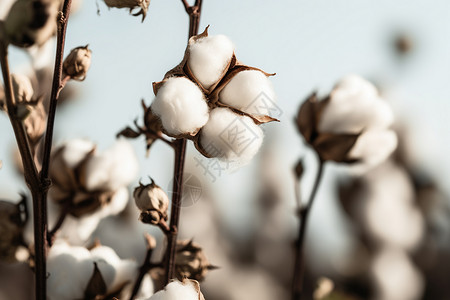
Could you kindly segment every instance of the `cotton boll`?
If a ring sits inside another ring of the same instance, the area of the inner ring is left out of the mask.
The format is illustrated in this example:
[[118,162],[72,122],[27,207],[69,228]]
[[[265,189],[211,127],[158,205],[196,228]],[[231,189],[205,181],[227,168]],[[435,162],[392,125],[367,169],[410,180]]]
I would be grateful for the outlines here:
[[156,293],[151,297],[147,300],[195,300],[204,299],[200,292],[199,292],[194,284],[194,282],[186,279],[183,283],[177,280],[175,280],[167,285],[164,289]]
[[21,74],[12,74],[11,76],[14,93],[15,102],[18,103],[23,103],[30,102],[32,99],[34,92],[30,79],[26,76]]
[[219,101],[225,104],[250,114],[261,115],[270,115],[273,110],[275,109],[276,95],[271,82],[263,72],[255,70],[246,70],[248,71],[243,71],[234,76],[219,94]]
[[374,277],[376,285],[377,295],[376,299],[402,300],[421,299],[424,287],[424,280],[418,269],[414,266],[406,254],[406,253],[398,249],[392,248],[384,248],[376,256],[372,266],[372,276]]
[[187,62],[190,69],[195,77],[202,85],[206,89],[208,89],[220,80],[225,70],[228,66],[232,58],[234,50],[234,46],[230,39],[223,35],[218,35],[216,36],[210,36],[198,39],[189,43],[189,57]]
[[364,165],[364,167],[370,168],[380,163],[386,159],[393,152],[397,146],[397,136],[394,131],[390,130],[369,130],[371,131],[364,132],[359,136],[355,144],[349,153],[349,157],[353,159],[357,159],[361,161]]
[[243,164],[249,162],[258,151],[263,141],[263,131],[255,124],[251,118],[239,115],[226,108],[217,108],[211,111],[210,118],[208,122],[202,129],[200,133],[200,144],[203,150],[211,157],[217,157],[229,161],[236,161]]
[[127,188],[126,187],[122,187],[117,190],[112,197],[108,205],[104,206],[99,212],[99,216],[102,218],[113,215],[116,215],[122,212],[125,208],[129,200],[129,193]]
[[49,275],[47,279],[48,299],[51,300],[62,300],[83,299],[86,287],[92,275],[94,268],[93,262],[90,254],[88,250],[82,247],[73,247],[62,241],[57,241],[50,250],[47,261],[47,268]]
[[115,145],[106,151],[100,154],[96,153],[91,157],[86,164],[84,171],[85,179],[84,185],[86,189],[91,191],[100,190],[108,190],[113,191],[132,182],[138,171],[138,165],[136,156],[133,149],[129,143],[123,140],[118,140]]
[[356,95],[360,97],[370,98],[378,96],[378,92],[376,88],[373,84],[361,77],[357,75],[351,74],[353,75],[348,75],[341,79],[338,84],[334,87],[333,92],[333,96],[337,96],[336,94],[342,93],[343,98],[354,96]]
[[205,125],[208,120],[209,114],[209,109],[203,94],[199,87],[191,81],[183,77],[171,77],[164,83],[158,91],[156,97],[151,106],[151,110],[161,119],[164,128],[168,134],[176,136],[188,134],[195,135],[201,127]]
[[[85,156],[95,148],[95,144],[88,140],[82,139],[74,139],[67,142],[62,145],[63,149],[62,156],[63,160],[67,167],[72,168],[76,167],[85,157]],[[52,163],[53,165],[53,160]]]

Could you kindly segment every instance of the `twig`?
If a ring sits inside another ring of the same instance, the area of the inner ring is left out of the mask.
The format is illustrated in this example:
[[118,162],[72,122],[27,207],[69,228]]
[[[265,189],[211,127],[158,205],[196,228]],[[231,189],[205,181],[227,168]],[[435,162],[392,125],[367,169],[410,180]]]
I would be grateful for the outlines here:
[[66,218],[70,211],[70,209],[69,205],[64,205],[61,210],[57,221],[53,228],[48,232],[47,237],[48,246],[50,247],[52,246],[55,239],[55,236],[56,234],[63,224]]
[[[304,249],[305,235],[308,218],[310,212],[323,174],[324,161],[319,158],[319,164],[318,169],[313,187],[308,201],[305,206],[300,206],[298,213],[300,220],[298,235],[298,239],[295,245],[295,255],[294,272],[292,286],[292,300],[297,300],[301,299],[303,290],[304,257],[303,253]],[[301,203],[300,199],[297,199],[298,203]]]
[[35,295],[37,300],[46,300],[46,267],[45,263],[46,251],[46,242],[45,238],[46,232],[46,223],[44,218],[45,214],[45,206],[43,206],[43,200],[41,190],[46,188],[39,179],[38,173],[34,162],[31,147],[29,141],[23,122],[16,115],[14,94],[9,69],[7,45],[4,40],[0,40],[0,61],[4,83],[7,108],[9,118],[12,125],[24,168],[24,174],[25,180],[31,192],[33,201],[33,205],[35,253]]
[[[167,235],[168,241],[167,247],[165,255],[166,259],[166,263],[165,270],[166,272],[165,285],[175,276],[175,263],[176,245],[181,208],[181,202],[183,183],[183,175],[186,147],[186,139],[178,139],[173,142],[175,153],[175,165],[174,170],[173,193],[171,207],[170,225],[169,227],[170,231]],[[193,6],[189,6],[185,0],[182,0],[183,4],[185,7],[186,11],[189,15],[189,38],[199,33],[198,30],[201,12],[202,0],[197,0]]]

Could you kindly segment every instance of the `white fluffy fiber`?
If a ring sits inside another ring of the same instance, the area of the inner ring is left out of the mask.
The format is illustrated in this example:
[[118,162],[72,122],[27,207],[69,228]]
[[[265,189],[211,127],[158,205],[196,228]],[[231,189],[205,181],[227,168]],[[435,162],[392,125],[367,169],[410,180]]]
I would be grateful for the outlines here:
[[332,91],[330,101],[326,106],[320,118],[319,126],[319,130],[324,132],[339,133],[358,133],[363,130],[378,129],[383,129],[388,127],[393,123],[394,117],[391,109],[385,101],[379,97],[376,89],[371,83],[356,75],[350,75],[341,80]]
[[209,122],[202,128],[200,135],[200,140],[201,146],[209,155],[229,161],[235,161],[241,164],[249,162],[258,151],[263,141],[263,133],[259,126],[256,125],[250,117],[238,115],[227,108],[216,108],[211,111]]
[[156,293],[151,297],[147,300],[197,300],[201,299],[195,287],[191,281],[187,280],[183,283],[177,280],[170,283],[162,290]]
[[161,119],[164,128],[168,134],[176,136],[186,134],[194,134],[208,121],[209,113],[209,109],[203,94],[200,88],[196,84],[184,77],[171,77],[165,82],[159,90],[151,106],[152,111]]
[[230,81],[219,94],[219,100],[223,103],[235,108],[251,114],[262,115],[271,115],[271,114],[275,108],[276,99],[276,95],[271,82],[265,74],[260,71],[254,70],[241,71],[236,75]]
[[34,92],[30,79],[26,76],[21,74],[12,74],[11,76],[14,93],[15,102],[18,103],[23,103],[31,101],[33,96]]
[[63,241],[59,240],[54,244],[49,253],[47,265],[48,265],[48,271],[50,275],[47,280],[48,296],[49,300],[57,300],[82,299],[86,288],[93,274],[95,261],[107,287],[107,292],[112,292],[116,290],[123,284],[127,282],[133,282],[137,276],[139,267],[136,262],[129,260],[121,260],[111,248],[104,246],[96,247],[89,251],[83,247],[71,246]]
[[189,44],[189,54],[188,65],[196,79],[200,82],[205,89],[209,89],[213,85],[220,80],[223,73],[231,61],[234,50],[234,46],[231,40],[227,37],[223,35],[217,35],[215,36],[210,36],[199,39],[195,41],[191,40]]
[[84,177],[85,180],[84,185],[89,191],[102,190],[109,190],[114,191],[131,183],[136,177],[138,170],[138,162],[134,151],[131,145],[126,140],[118,140],[111,148],[101,153],[95,153],[87,162]]

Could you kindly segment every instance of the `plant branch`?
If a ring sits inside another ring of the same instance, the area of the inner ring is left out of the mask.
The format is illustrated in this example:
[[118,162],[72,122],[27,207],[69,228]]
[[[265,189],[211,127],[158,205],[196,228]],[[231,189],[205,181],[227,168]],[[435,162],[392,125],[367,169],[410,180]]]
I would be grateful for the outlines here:
[[[167,284],[171,279],[175,277],[175,261],[176,245],[181,208],[181,203],[183,183],[183,175],[186,147],[186,139],[177,139],[173,142],[175,153],[175,165],[174,170],[173,191],[171,207],[170,225],[169,226],[170,231],[167,235],[168,241],[166,252],[166,264],[165,268],[166,272],[165,284]],[[186,1],[182,0],[184,6],[189,16],[189,38],[198,34],[198,30],[201,12],[202,0],[197,0],[193,6],[189,6]]]
[[[292,286],[292,300],[297,300],[301,299],[303,290],[303,285],[304,261],[304,250],[305,236],[308,218],[314,201],[316,196],[319,185],[323,174],[324,162],[323,160],[319,158],[319,164],[318,169],[312,190],[309,198],[307,203],[303,206],[299,206],[298,214],[300,219],[298,235],[298,239],[295,245],[295,255],[294,272]],[[297,199],[298,203],[301,203],[300,199]]]
[[45,238],[46,232],[46,223],[44,218],[45,214],[45,206],[43,206],[43,202],[41,190],[46,188],[39,179],[38,173],[33,158],[33,154],[25,128],[23,121],[16,115],[15,101],[8,61],[8,45],[4,40],[0,40],[0,61],[5,89],[5,93],[8,116],[12,125],[24,169],[24,173],[25,181],[32,194],[33,204],[33,216],[35,251],[35,295],[37,300],[46,300],[46,267],[45,260],[47,247]]

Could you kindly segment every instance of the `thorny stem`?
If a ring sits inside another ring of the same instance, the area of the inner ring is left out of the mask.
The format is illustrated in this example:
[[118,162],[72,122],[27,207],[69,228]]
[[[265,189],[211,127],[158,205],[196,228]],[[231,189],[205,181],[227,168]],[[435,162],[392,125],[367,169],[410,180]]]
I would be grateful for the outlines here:
[[[302,296],[303,288],[304,259],[304,249],[305,235],[308,218],[310,212],[323,174],[324,162],[320,157],[318,169],[312,191],[308,200],[305,206],[299,206],[299,210],[298,213],[300,220],[298,235],[298,239],[295,245],[295,255],[294,272],[292,286],[292,300],[300,300]],[[298,199],[298,203],[302,202]]]
[[8,59],[7,43],[3,40],[0,40],[0,61],[4,83],[7,108],[9,118],[12,125],[24,168],[24,174],[25,180],[31,192],[33,200],[34,231],[35,249],[35,292],[37,300],[46,300],[46,285],[45,281],[46,275],[46,267],[45,263],[46,249],[46,244],[45,240],[46,228],[43,200],[41,190],[45,188],[40,182],[37,170],[33,160],[33,155],[26,131],[22,120],[17,117],[14,105],[15,105],[14,94],[10,74]]
[[[172,199],[171,208],[170,224],[169,226],[170,232],[166,234],[168,240],[166,252],[166,264],[165,268],[166,272],[165,284],[167,284],[171,279],[175,277],[175,262],[176,244],[178,232],[178,228],[181,210],[181,204],[183,181],[183,175],[186,147],[186,139],[178,139],[173,142],[175,155],[175,161]],[[194,6],[189,6],[186,0],[182,0],[185,9],[189,16],[189,38],[199,33],[198,32],[201,11],[202,0],[196,0]]]

